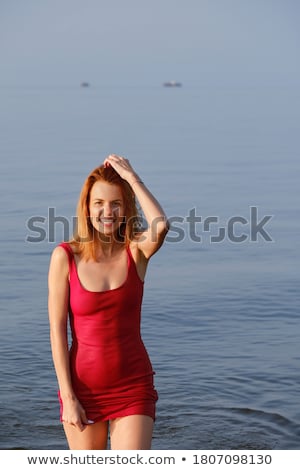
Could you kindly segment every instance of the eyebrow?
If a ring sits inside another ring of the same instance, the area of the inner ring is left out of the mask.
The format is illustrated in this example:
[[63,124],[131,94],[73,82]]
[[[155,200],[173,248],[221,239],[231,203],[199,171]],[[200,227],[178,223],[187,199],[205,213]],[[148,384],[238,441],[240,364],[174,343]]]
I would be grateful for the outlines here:
[[[110,202],[122,202],[122,199],[113,199],[115,200],[111,200]],[[97,197],[92,200],[94,201],[103,201],[103,199],[101,198],[97,198]]]

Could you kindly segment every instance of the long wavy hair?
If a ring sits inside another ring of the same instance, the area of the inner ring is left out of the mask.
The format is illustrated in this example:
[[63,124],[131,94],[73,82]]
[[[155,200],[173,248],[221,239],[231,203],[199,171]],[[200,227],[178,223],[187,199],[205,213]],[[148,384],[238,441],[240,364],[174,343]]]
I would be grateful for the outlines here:
[[120,242],[124,242],[127,247],[130,242],[138,230],[139,222],[139,215],[135,195],[129,184],[114,170],[112,166],[107,166],[101,165],[93,170],[87,177],[82,187],[77,206],[76,217],[76,226],[74,229],[73,238],[68,242],[74,247],[74,251],[82,256],[85,260],[92,259],[96,260],[96,249],[98,245],[99,238],[99,234],[93,226],[90,219],[89,207],[91,190],[94,184],[98,181],[103,181],[112,185],[116,185],[120,187],[122,193],[124,204],[124,211],[125,213],[124,220],[121,224],[117,233],[113,235]]

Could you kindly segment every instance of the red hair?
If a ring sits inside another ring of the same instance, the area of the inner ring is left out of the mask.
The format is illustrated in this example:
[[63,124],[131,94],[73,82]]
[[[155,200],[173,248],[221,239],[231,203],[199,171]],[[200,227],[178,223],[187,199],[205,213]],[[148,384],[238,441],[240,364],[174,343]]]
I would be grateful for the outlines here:
[[93,170],[86,179],[81,190],[77,206],[76,216],[77,226],[73,235],[73,239],[69,241],[74,247],[77,253],[83,256],[84,259],[92,259],[96,260],[96,251],[98,236],[99,235],[93,226],[90,220],[89,207],[91,190],[94,184],[98,181],[103,181],[120,187],[123,196],[125,215],[124,220],[117,235],[119,241],[123,241],[127,246],[134,237],[134,234],[137,230],[138,219],[139,219],[135,195],[129,184],[114,170],[112,166],[107,166],[101,165]]

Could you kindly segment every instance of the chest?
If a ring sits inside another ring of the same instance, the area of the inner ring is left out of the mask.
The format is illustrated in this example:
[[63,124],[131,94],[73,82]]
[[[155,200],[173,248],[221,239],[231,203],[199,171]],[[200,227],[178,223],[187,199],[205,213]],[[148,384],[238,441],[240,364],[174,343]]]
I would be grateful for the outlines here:
[[129,266],[129,261],[127,253],[125,252],[115,258],[107,260],[100,260],[99,262],[91,261],[86,261],[75,259],[75,265],[80,283],[84,289],[93,292],[100,292],[115,289],[123,285],[127,279]]

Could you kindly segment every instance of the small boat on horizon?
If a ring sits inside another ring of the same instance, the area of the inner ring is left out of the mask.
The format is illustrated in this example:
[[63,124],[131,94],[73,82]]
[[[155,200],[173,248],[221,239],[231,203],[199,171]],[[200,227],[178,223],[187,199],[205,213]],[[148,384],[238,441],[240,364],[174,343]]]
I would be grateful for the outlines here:
[[89,82],[81,82],[80,86],[83,87],[89,87],[90,86]]
[[164,82],[163,86],[168,87],[181,87],[182,85],[182,83],[172,80],[170,81]]

